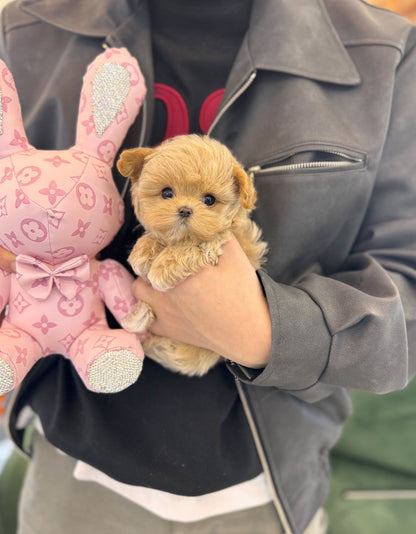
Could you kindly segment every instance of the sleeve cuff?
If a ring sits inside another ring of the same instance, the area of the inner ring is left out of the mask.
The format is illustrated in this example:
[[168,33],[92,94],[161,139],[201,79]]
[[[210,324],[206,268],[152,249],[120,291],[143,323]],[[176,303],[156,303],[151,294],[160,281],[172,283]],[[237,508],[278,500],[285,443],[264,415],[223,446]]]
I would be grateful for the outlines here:
[[331,343],[331,336],[329,332],[321,309],[306,292],[298,288],[278,283],[273,280],[262,270],[258,274],[268,302],[272,325],[272,348],[270,360],[265,369],[251,369],[234,363],[226,365],[234,376],[244,382],[260,386],[271,386],[290,391],[304,390],[314,385],[327,367]]

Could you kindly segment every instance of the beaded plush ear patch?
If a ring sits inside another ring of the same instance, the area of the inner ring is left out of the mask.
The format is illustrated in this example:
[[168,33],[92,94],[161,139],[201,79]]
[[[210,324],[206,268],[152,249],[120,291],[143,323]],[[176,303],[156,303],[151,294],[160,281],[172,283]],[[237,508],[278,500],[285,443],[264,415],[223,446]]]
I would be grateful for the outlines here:
[[119,64],[108,62],[99,67],[95,72],[92,90],[93,112],[93,117],[97,136],[101,137],[107,128],[115,119],[125,102],[131,86],[131,81],[129,73],[126,68]]

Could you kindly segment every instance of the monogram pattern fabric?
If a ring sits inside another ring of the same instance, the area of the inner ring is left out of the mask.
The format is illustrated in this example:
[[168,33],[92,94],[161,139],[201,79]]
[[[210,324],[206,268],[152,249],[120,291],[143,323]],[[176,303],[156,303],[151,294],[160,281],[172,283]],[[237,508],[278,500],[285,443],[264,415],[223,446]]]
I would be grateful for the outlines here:
[[17,255],[17,273],[10,274],[0,270],[0,311],[8,305],[8,312],[0,330],[0,394],[15,388],[38,359],[52,353],[60,353],[71,360],[87,388],[99,392],[116,392],[128,387],[138,378],[142,367],[143,353],[138,337],[119,329],[109,329],[105,315],[105,303],[118,321],[128,313],[135,302],[129,289],[133,278],[119,263],[109,260],[98,262],[94,258],[113,238],[123,223],[124,205],[112,178],[111,168],[116,154],[129,128],[139,111],[146,92],[144,80],[136,60],[124,49],[110,48],[98,56],[88,68],[84,78],[80,100],[75,146],[63,151],[38,150],[29,144],[24,130],[18,96],[12,76],[6,65],[0,61],[1,114],[0,155],[0,244]]

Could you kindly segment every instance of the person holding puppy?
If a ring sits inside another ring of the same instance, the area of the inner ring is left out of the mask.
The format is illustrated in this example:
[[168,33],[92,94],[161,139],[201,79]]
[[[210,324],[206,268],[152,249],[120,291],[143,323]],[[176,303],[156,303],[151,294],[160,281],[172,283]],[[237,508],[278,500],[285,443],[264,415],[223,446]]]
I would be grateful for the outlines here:
[[[252,215],[270,248],[264,269],[254,270],[235,238],[228,241],[217,265],[207,267],[166,293],[154,290],[141,278],[132,287],[137,298],[149,304],[156,315],[150,333],[213,350],[225,359],[200,378],[173,373],[147,358],[138,382],[117,395],[98,395],[85,390],[68,362],[58,356],[38,362],[12,402],[9,424],[14,439],[21,446],[27,412],[32,412],[36,425],[19,511],[19,533],[155,532],[324,533],[327,526],[321,509],[328,494],[328,455],[351,411],[348,389],[383,393],[404,387],[415,373],[416,187],[412,174],[416,164],[412,141],[416,125],[414,101],[416,31],[405,19],[356,0],[346,2],[309,0],[153,1],[101,0],[69,1],[27,0],[10,3],[3,12],[0,54],[13,73],[22,100],[26,130],[32,144],[50,149],[69,147],[74,134],[75,97],[85,66],[99,53],[103,44],[126,47],[137,59],[149,87],[145,103],[125,142],[125,147],[154,146],[176,134],[205,133],[226,145],[254,180],[259,200]],[[124,262],[140,233],[126,193],[126,224],[106,253]],[[10,270],[13,256],[3,256],[2,266]],[[121,191],[125,189],[124,178],[116,176]]]

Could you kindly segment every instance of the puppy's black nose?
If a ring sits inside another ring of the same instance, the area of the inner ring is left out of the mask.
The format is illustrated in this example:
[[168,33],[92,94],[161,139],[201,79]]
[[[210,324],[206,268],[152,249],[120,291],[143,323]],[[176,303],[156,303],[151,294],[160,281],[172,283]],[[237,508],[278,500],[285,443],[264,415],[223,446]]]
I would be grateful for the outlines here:
[[181,218],[188,218],[193,214],[193,210],[189,207],[185,206],[183,206],[178,209],[178,213]]

